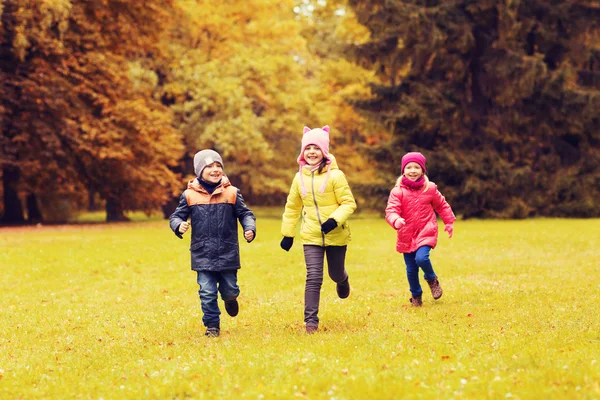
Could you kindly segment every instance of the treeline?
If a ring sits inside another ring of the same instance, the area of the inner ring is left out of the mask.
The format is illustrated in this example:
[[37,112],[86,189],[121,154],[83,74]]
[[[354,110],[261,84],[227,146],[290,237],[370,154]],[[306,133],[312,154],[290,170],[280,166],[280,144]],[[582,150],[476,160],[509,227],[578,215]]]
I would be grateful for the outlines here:
[[80,209],[104,207],[108,221],[125,220],[127,211],[169,211],[173,197],[178,195],[192,171],[191,158],[198,149],[212,147],[224,155],[227,175],[243,190],[249,204],[282,205],[293,173],[303,125],[332,125],[332,147],[349,179],[362,207],[382,208],[405,151],[421,150],[429,157],[430,178],[438,183],[459,214],[466,217],[599,216],[600,166],[600,77],[600,7],[589,1],[335,1],[319,2],[267,0],[232,1],[186,0],[33,2],[24,0],[0,0],[0,136],[1,222],[5,224],[66,221]]
[[[574,0],[471,1],[399,0],[373,1],[349,0],[360,22],[367,26],[371,34],[368,41],[355,48],[355,54],[363,67],[377,71],[382,83],[372,87],[375,99],[356,102],[357,106],[387,127],[393,134],[393,139],[370,150],[385,172],[394,173],[405,150],[419,150],[431,155],[429,167],[431,174],[451,203],[465,217],[490,217],[523,218],[533,216],[600,217],[600,44],[600,3],[596,1]],[[373,193],[384,193],[384,188],[373,187]]]

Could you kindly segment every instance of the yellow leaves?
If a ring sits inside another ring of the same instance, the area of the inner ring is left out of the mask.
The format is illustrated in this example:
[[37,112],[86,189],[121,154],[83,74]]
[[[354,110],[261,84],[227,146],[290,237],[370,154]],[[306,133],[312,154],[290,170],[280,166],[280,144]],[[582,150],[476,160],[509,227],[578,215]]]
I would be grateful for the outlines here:
[[68,25],[68,18],[72,6],[70,0],[43,0],[39,2],[39,12],[41,15],[40,25],[47,29],[54,25],[59,28],[59,32],[64,33]]
[[155,89],[158,84],[158,78],[155,72],[143,67],[139,61],[129,62],[129,76],[132,81],[134,86],[134,90],[139,91],[143,93],[150,94],[154,88]]
[[342,20],[336,27],[334,32],[344,43],[354,45],[360,45],[368,42],[371,37],[370,31],[363,25],[358,22],[354,13],[351,9],[345,8]]
[[24,61],[26,52],[30,44],[29,40],[27,38],[20,28],[16,33],[13,42],[13,47],[15,54],[20,61]]

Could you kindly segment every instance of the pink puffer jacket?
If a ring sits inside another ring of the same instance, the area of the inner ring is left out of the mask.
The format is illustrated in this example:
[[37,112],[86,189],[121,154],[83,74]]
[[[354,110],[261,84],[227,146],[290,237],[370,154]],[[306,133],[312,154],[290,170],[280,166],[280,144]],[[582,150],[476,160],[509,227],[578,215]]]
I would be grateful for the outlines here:
[[390,193],[386,209],[386,220],[394,229],[396,221],[403,217],[406,223],[398,229],[396,249],[401,253],[411,253],[425,245],[435,248],[437,243],[438,227],[435,212],[439,214],[444,224],[454,223],[456,218],[450,206],[433,182],[429,182],[428,189],[421,188],[417,190],[409,188],[401,183],[399,179],[397,184]]

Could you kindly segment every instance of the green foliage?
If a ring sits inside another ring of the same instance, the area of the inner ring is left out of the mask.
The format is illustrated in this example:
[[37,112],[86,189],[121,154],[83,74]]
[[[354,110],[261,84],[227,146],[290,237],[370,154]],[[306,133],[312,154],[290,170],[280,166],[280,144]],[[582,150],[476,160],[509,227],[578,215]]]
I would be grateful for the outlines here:
[[539,219],[520,221],[469,221],[457,223],[453,239],[441,238],[431,257],[445,294],[435,302],[425,286],[423,309],[411,309],[402,256],[394,251],[395,233],[382,219],[351,219],[352,238],[346,259],[352,290],[349,299],[337,299],[334,283],[325,274],[320,309],[320,333],[305,335],[302,315],[305,269],[301,246],[295,244],[289,254],[278,248],[281,208],[258,220],[258,237],[250,245],[241,240],[240,314],[233,319],[225,314],[221,299],[222,336],[216,339],[204,338],[195,274],[189,269],[189,236],[179,241],[163,221],[7,229],[0,230],[0,267],[4,276],[0,283],[3,305],[0,309],[0,398],[54,399],[77,398],[132,399],[197,398],[239,399],[244,398],[379,399],[402,398],[587,399],[600,397],[599,339],[600,318],[593,305],[600,301],[597,281],[585,277],[597,277],[600,242],[600,219],[577,220]]
[[[368,42],[358,46],[353,54],[364,65],[378,72],[382,84],[372,86],[376,98],[358,103],[373,119],[382,122],[393,134],[393,139],[373,150],[372,154],[391,181],[399,172],[400,159],[406,151],[423,151],[430,161],[430,177],[440,185],[455,208],[466,217],[496,217],[519,218],[537,215],[599,216],[600,210],[594,200],[600,193],[594,177],[600,173],[600,121],[598,117],[600,88],[582,81],[579,77],[600,72],[598,58],[600,8],[588,2],[553,1],[483,2],[464,1],[452,2],[395,0],[391,1],[350,1],[359,21],[369,29],[371,37]],[[569,194],[562,194],[557,182],[570,182]]]

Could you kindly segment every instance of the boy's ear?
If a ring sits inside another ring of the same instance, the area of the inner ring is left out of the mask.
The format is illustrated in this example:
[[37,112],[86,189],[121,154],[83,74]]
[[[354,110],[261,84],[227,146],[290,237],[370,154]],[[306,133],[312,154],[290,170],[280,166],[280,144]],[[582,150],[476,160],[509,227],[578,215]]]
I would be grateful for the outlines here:
[[311,129],[309,127],[305,126],[303,130],[303,134],[304,134],[310,131]]
[[330,133],[330,127],[327,125],[326,125],[321,129],[324,131],[328,133]]

